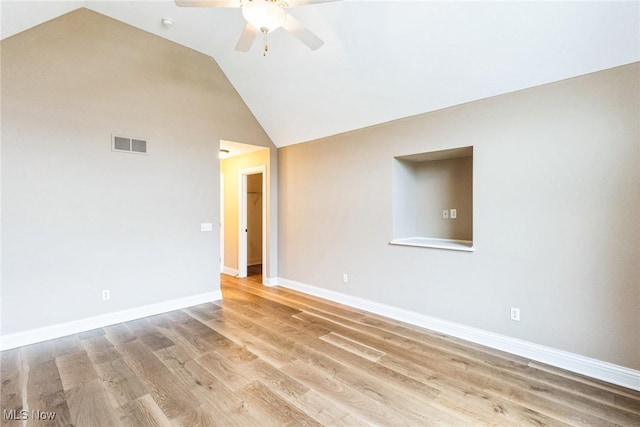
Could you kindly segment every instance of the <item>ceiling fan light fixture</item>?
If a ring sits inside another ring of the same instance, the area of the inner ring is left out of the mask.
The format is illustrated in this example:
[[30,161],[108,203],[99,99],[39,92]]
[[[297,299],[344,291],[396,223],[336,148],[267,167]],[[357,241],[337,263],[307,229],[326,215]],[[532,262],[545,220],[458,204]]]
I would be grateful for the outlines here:
[[284,9],[278,5],[278,3],[268,0],[251,0],[242,4],[242,14],[246,21],[263,33],[268,33],[284,25],[287,15]]

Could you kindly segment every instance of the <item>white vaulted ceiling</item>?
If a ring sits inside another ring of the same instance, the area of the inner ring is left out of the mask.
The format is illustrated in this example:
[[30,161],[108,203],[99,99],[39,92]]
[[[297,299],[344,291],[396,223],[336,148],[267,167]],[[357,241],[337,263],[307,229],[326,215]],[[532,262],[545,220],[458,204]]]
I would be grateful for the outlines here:
[[[289,9],[290,13],[325,41],[325,46],[313,52],[281,29],[269,35],[270,52],[263,58],[259,37],[249,53],[235,52],[234,47],[245,24],[239,9],[179,8],[171,1],[3,1],[1,5],[2,39],[77,8],[85,7],[209,55],[215,59],[277,147],[290,145],[371,125],[580,75],[640,60],[640,5],[639,1],[621,2],[557,2],[358,1],[350,0]],[[172,29],[161,26],[163,16],[176,22]]]

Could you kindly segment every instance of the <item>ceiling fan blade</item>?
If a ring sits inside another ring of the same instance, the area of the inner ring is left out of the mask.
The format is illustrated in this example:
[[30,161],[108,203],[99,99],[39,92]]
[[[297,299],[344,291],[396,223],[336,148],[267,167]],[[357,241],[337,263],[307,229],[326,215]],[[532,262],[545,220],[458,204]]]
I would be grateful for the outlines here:
[[321,39],[308,29],[294,17],[290,14],[287,15],[283,28],[289,32],[293,35],[300,41],[312,50],[316,50],[320,48],[324,43]]
[[259,31],[254,27],[251,24],[247,23],[239,39],[235,48],[236,51],[246,52],[249,51],[257,36]]
[[307,5],[325,3],[331,2],[342,1],[343,0],[286,0],[288,7],[294,7]]
[[174,0],[175,4],[180,7],[240,7],[240,0]]

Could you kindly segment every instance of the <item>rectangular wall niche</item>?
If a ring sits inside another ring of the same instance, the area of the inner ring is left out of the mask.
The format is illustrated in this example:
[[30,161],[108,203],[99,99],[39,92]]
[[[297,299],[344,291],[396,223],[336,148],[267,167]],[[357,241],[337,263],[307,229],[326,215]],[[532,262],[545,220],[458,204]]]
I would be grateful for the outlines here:
[[393,170],[393,238],[390,244],[468,251],[473,251],[473,146],[394,157]]

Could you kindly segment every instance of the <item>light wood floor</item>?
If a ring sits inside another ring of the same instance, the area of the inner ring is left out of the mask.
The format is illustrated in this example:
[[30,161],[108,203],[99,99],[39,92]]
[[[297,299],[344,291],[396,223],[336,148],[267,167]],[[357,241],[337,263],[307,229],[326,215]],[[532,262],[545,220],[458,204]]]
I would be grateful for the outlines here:
[[570,373],[295,292],[280,288],[262,288],[259,276],[243,280],[222,276],[224,300],[4,352],[1,356],[1,410],[56,411],[56,421],[2,421],[2,426],[44,426],[48,425],[105,426],[226,425],[250,426],[311,425],[342,426],[378,425],[389,426],[563,425],[640,426],[640,393]]

